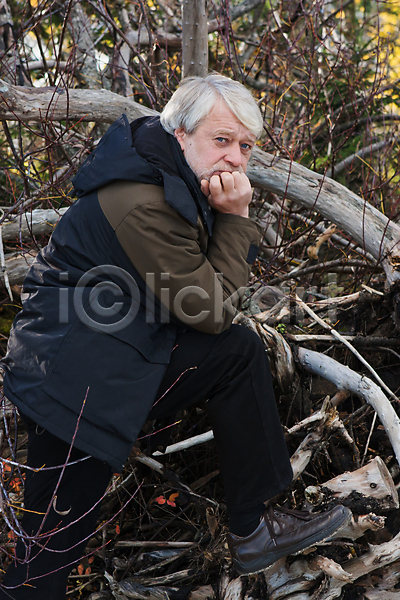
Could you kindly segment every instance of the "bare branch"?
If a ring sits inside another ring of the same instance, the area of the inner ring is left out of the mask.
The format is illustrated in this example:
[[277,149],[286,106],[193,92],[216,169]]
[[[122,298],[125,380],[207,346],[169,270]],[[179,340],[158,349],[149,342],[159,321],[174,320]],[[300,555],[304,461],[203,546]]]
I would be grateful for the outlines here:
[[303,348],[299,348],[298,357],[301,364],[307,371],[323,377],[331,381],[340,389],[345,389],[362,397],[372,406],[377,413],[383,425],[390,440],[398,462],[400,465],[400,420],[391,404],[380,388],[370,379],[357,373],[333,359],[323,354]]
[[343,160],[339,163],[333,168],[327,170],[326,175],[328,177],[332,177],[332,174],[337,175],[348,167],[351,166],[354,161],[358,159],[363,159],[378,151],[386,146],[394,144],[400,140],[400,137],[393,137],[367,146],[352,154]]

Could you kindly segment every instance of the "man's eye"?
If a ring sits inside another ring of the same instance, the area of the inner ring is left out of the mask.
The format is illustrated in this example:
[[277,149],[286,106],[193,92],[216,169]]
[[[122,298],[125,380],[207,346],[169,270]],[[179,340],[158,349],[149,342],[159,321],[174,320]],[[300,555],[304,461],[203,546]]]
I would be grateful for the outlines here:
[[252,146],[250,144],[244,143],[242,145],[241,143],[241,148],[246,151],[251,150]]
[[226,138],[222,137],[218,137],[215,139],[219,142],[223,142],[222,143],[227,141]]

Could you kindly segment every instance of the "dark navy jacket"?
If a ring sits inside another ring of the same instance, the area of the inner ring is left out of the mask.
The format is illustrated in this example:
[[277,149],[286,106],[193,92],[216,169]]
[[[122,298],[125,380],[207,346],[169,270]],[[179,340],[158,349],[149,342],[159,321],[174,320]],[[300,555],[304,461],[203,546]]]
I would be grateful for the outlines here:
[[[1,361],[5,371],[3,392],[23,413],[58,437],[69,443],[75,434],[75,446],[98,459],[108,462],[115,471],[120,471],[154,402],[178,332],[185,327],[174,316],[165,323],[160,316],[160,305],[155,298],[153,318],[149,319],[146,311],[149,292],[135,258],[128,257],[99,201],[100,189],[113,189],[114,182],[134,182],[161,194],[170,222],[175,216],[191,235],[200,228],[209,236],[213,228],[214,216],[175,139],[162,129],[156,117],[140,119],[130,126],[124,114],[109,129],[95,150],[82,166],[73,182],[78,198],[58,223],[47,246],[41,251],[25,279],[23,309],[16,318],[10,336],[7,356]],[[258,232],[249,219],[229,215],[220,218],[221,243],[215,245],[215,255],[230,243],[230,233],[236,231],[237,251],[233,250],[232,287],[244,285],[248,276],[247,252],[257,241]],[[196,256],[206,251],[204,243]],[[116,211],[119,200],[115,197]]]

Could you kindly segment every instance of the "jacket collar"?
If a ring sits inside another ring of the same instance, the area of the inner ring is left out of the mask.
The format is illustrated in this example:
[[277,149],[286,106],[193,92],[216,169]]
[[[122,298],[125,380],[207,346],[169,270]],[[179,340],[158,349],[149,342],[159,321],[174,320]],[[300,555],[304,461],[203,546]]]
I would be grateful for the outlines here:
[[109,128],[95,149],[84,162],[72,181],[77,195],[82,196],[117,180],[125,180],[159,185],[164,187],[166,202],[175,209],[192,224],[196,226],[199,213],[211,236],[214,219],[214,214],[207,201],[193,172],[187,164],[177,140],[162,128],[159,117],[145,117],[137,119],[130,125],[126,115],[122,114]]
[[163,179],[166,201],[181,214],[195,225],[199,213],[207,228],[211,236],[214,219],[214,215],[205,195],[202,192],[198,180],[186,161],[184,155],[176,138],[165,131],[161,125],[159,117],[145,117],[134,121],[131,125],[131,130],[133,137],[133,145],[140,156],[159,169]]

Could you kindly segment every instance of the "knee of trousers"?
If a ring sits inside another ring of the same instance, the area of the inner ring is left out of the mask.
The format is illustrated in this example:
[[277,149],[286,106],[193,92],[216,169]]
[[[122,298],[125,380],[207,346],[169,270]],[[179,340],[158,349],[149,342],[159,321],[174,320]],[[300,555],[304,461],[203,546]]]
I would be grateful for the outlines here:
[[267,355],[263,343],[258,335],[245,326],[239,325],[233,325],[221,335],[227,336],[226,337],[225,341],[230,351],[248,357],[249,359],[253,358],[258,354],[268,362]]

